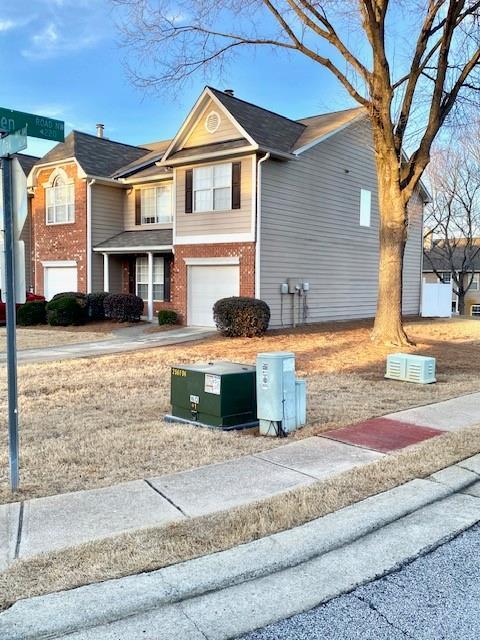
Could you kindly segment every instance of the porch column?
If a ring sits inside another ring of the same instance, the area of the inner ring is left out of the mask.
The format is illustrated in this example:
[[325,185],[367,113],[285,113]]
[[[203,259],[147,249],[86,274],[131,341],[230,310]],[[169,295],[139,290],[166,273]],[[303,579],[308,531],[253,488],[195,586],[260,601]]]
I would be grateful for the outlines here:
[[149,321],[153,320],[153,252],[148,252],[148,283],[147,306],[147,316]]
[[109,254],[107,253],[103,253],[103,278],[104,284],[103,289],[105,292],[109,292]]

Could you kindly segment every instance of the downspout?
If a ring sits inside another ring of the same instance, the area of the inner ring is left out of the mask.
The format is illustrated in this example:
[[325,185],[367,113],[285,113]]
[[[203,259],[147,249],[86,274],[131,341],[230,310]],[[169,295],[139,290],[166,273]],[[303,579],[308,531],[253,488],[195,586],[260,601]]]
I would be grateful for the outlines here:
[[87,276],[87,293],[92,293],[92,214],[91,210],[92,200],[92,195],[91,188],[96,182],[95,178],[87,181],[87,208],[86,215],[87,219],[86,222],[87,230],[86,228],[87,240],[86,256]]
[[260,299],[260,264],[261,232],[261,185],[262,163],[269,159],[271,154],[268,151],[257,163],[257,190],[256,197],[257,195],[256,208],[256,235],[255,258],[255,297]]

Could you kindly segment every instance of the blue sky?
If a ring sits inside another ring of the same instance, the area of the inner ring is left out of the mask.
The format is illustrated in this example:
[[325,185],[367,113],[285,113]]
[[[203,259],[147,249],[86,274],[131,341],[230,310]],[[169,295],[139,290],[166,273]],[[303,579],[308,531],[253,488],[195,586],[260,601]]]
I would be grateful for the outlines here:
[[[113,139],[135,144],[172,137],[206,83],[200,75],[176,97],[147,94],[130,84],[122,62],[127,52],[119,46],[119,38],[115,23],[116,17],[108,0],[3,0],[0,15],[0,49],[2,64],[2,79],[0,91],[0,106],[49,116],[65,120],[67,132],[73,128],[93,133],[97,122],[105,123],[105,135]],[[351,100],[327,72],[300,56],[277,55],[265,49],[257,52],[245,50],[230,67],[228,78],[209,78],[210,84],[219,88],[233,87],[237,96],[293,118],[355,106]],[[51,147],[51,143],[30,138],[27,153],[42,155]]]

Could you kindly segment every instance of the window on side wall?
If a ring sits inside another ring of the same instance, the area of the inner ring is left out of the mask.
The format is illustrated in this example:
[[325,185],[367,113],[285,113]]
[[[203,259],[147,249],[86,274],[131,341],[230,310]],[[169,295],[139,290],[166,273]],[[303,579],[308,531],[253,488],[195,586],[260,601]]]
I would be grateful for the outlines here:
[[363,189],[361,189],[360,194],[360,221],[359,219],[360,226],[367,227],[371,227],[371,191]]
[[449,284],[451,281],[451,272],[444,272],[443,271],[441,283],[442,282],[445,284]]
[[74,222],[74,184],[67,184],[62,176],[58,176],[54,181],[51,187],[46,187],[46,218],[47,224],[58,224]]
[[193,212],[202,212],[222,210],[228,210],[232,208],[232,163],[228,163],[202,167],[198,167],[193,170]]
[[[136,258],[136,295],[140,297],[146,302],[148,299],[148,256],[142,256]],[[164,258],[159,256],[154,256],[153,261],[153,301],[164,301]]]
[[480,317],[480,305],[472,305],[471,308],[471,316],[476,317]]
[[476,290],[476,291],[480,290],[480,275],[479,273],[475,273],[477,274],[474,274],[472,282],[470,288],[470,290]]
[[151,188],[141,189],[141,224],[155,224],[170,223],[172,220],[172,185],[169,184]]

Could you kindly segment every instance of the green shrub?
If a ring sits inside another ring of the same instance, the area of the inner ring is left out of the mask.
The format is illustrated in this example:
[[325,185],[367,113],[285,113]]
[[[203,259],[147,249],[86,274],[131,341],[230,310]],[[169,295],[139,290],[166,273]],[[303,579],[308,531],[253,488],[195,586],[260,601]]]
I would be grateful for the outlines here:
[[270,310],[267,304],[263,301],[258,299],[245,297],[230,297],[218,300],[213,307],[214,319],[217,327],[222,334],[229,337],[241,336],[244,337],[253,337],[263,335],[267,330],[270,318]]
[[86,298],[87,312],[88,319],[91,321],[99,321],[105,319],[105,315],[104,302],[106,297],[111,294],[107,292],[95,292],[93,293],[87,294]]
[[177,313],[172,310],[165,309],[158,311],[158,321],[159,325],[173,325],[177,324],[178,318]]
[[85,310],[87,306],[87,297],[85,293],[79,292],[60,292],[62,293],[55,294],[52,298],[50,302],[55,301],[59,299],[66,298],[71,298],[75,299],[80,306]]
[[80,304],[76,298],[72,297],[59,297],[48,302],[46,306],[48,324],[52,326],[59,326],[80,325],[85,323],[85,310]]
[[27,302],[19,307],[17,311],[17,323],[21,326],[26,326],[37,325],[46,323],[46,301],[30,301],[32,302]]
[[109,294],[104,301],[105,316],[113,320],[121,322],[132,322],[139,321],[141,316],[143,313],[144,304],[143,299],[133,294]]

